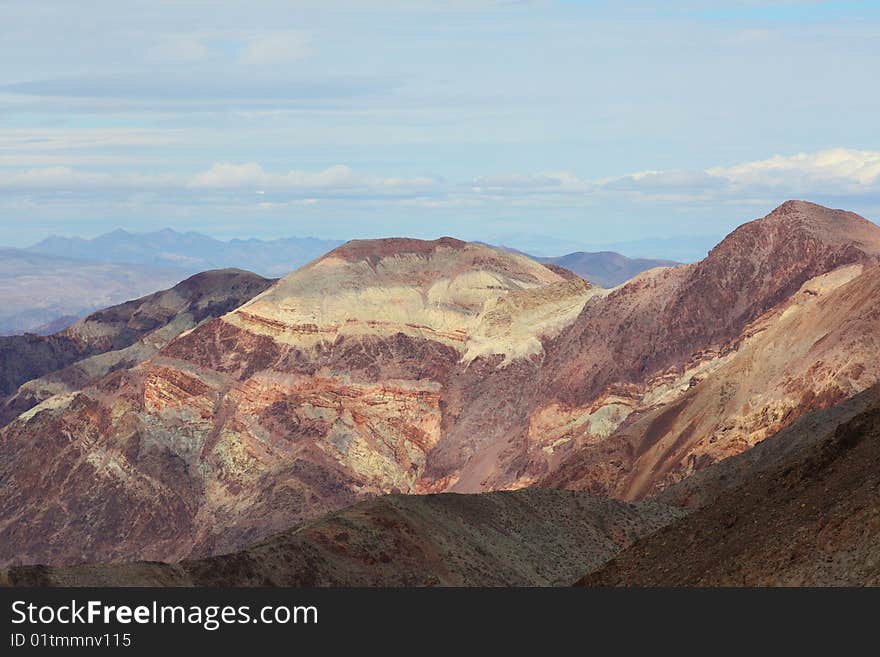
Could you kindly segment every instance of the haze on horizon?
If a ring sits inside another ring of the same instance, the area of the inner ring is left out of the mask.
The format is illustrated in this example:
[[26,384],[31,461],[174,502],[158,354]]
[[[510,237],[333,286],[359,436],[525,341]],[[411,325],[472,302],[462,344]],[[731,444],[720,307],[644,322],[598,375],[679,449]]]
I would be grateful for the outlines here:
[[4,57],[0,61],[0,225],[3,245],[27,246],[50,234],[92,236],[118,228],[141,233],[167,226],[223,238],[305,236],[338,239],[400,235],[429,238],[445,235],[518,247],[543,255],[597,245],[648,239],[702,239],[710,245],[743,221],[763,215],[789,197],[856,211],[876,221],[880,213],[880,147],[875,127],[880,91],[870,75],[880,67],[880,5],[865,1],[734,0],[723,5],[701,0],[626,3],[535,0],[368,1],[262,0],[218,5],[200,0],[119,3],[10,0],[0,5]]

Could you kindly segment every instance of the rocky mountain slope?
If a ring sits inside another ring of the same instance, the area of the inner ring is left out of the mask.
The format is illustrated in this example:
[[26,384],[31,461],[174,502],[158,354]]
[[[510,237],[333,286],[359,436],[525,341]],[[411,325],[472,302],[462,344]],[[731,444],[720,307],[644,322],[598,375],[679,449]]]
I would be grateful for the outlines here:
[[[693,367],[680,379],[688,388],[669,402],[632,413],[614,434],[600,444],[585,449],[563,464],[545,481],[545,485],[603,491],[628,499],[637,499],[721,459],[744,451],[786,426],[806,411],[831,406],[880,380],[880,267],[874,265],[865,270],[857,264],[808,281],[795,296],[749,326],[733,350]],[[618,476],[595,468],[610,462],[618,463]]]
[[841,414],[836,410],[814,414],[810,421],[779,435],[747,453],[711,468],[693,486],[681,487],[674,493],[692,496],[696,489],[703,505],[692,514],[632,546],[600,571],[587,575],[580,584],[592,586],[847,586],[880,585],[880,388],[872,388],[844,409],[844,417],[861,407],[866,408],[838,425]]
[[45,327],[63,317],[79,318],[93,311],[170,286],[184,278],[187,273],[176,267],[157,267],[145,265],[128,266],[91,260],[80,260],[16,249],[0,248],[0,336],[37,332],[45,333]]
[[173,338],[208,318],[220,315],[240,305],[268,287],[272,281],[241,270],[219,270],[196,275],[168,289],[94,313],[70,327],[50,336],[31,335],[0,337],[0,426],[53,395],[70,393],[85,386],[111,371],[134,365],[154,353]]
[[[520,362],[502,372],[485,372],[468,386],[469,402],[429,455],[424,480],[434,482],[433,490],[470,492],[531,485],[578,488],[629,499],[641,497],[723,457],[743,451],[811,409],[830,405],[877,382],[876,316],[872,312],[873,267],[880,259],[880,228],[855,214],[790,200],[765,217],[741,226],[698,263],[648,271],[609,293],[593,296],[573,322],[544,344],[541,363]],[[689,420],[679,412],[695,396],[699,402]],[[829,365],[818,377],[808,371],[821,359]],[[799,358],[788,365],[789,348],[795,340]],[[830,337],[811,350],[824,326]],[[776,342],[771,335],[783,336],[789,343]],[[722,406],[713,405],[721,390]],[[818,327],[810,327],[814,317],[821,320]],[[778,322],[777,332],[764,332]],[[799,327],[799,335],[787,331]]]
[[876,265],[880,251],[880,228],[854,215],[801,202],[788,202],[767,217],[737,229],[701,263],[645,274],[595,304],[591,303],[552,349],[544,385],[556,399],[552,412],[584,425],[589,417],[615,410],[622,421],[604,436],[578,426],[565,437],[583,445],[542,480],[542,485],[583,489],[630,499],[638,499],[718,460],[746,450],[809,411],[830,406],[880,381],[877,356],[880,343],[880,270]]
[[766,476],[768,472],[786,468],[791,463],[801,458],[817,445],[831,440],[839,427],[880,404],[880,383],[858,394],[826,409],[811,411],[771,437],[744,452],[716,463],[685,478],[661,490],[650,499],[682,508],[701,508],[752,480]]
[[365,501],[236,553],[174,564],[136,563],[111,566],[89,565],[66,568],[17,567],[0,574],[0,581],[13,585],[66,586],[459,586],[533,586],[568,585],[575,577],[607,561],[624,547],[682,515],[682,511],[656,503],[627,504],[569,491],[524,490],[473,495],[386,496]]

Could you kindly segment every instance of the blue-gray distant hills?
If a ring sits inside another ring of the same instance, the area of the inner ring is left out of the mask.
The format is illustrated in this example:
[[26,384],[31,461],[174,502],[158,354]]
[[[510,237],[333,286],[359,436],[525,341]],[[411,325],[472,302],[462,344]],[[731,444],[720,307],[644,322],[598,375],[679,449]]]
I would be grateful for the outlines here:
[[680,263],[671,260],[640,258],[630,258],[615,252],[605,251],[596,253],[586,252],[577,252],[557,257],[544,257],[534,258],[543,263],[557,265],[567,269],[593,283],[602,287],[615,287],[644,271],[658,267],[672,266]]
[[60,331],[88,313],[169,287],[187,277],[187,272],[180,268],[155,266],[147,264],[122,264],[36,253],[24,249],[0,248],[0,336],[29,332],[47,335]]
[[631,258],[612,251],[602,251],[594,252],[578,251],[555,257],[543,257],[532,255],[520,250],[507,247],[499,247],[506,251],[528,256],[544,264],[560,266],[572,272],[594,284],[604,288],[616,287],[644,271],[655,268],[673,266],[681,263],[671,260],[651,258]]
[[[267,277],[280,277],[323,255],[343,243],[339,240],[331,240],[308,237],[293,237],[270,240],[250,239],[236,239],[224,241],[196,232],[179,232],[168,228],[150,233],[131,233],[121,229],[93,238],[51,236],[26,250],[33,253],[100,262],[145,265],[172,269],[190,274],[212,269],[234,267],[248,270]],[[602,287],[613,287],[648,269],[678,264],[671,260],[647,258],[630,258],[612,251],[589,252],[580,251],[557,257],[538,257],[526,254],[543,263],[559,265]]]
[[131,233],[121,229],[93,238],[51,236],[27,249],[34,253],[103,262],[148,265],[156,267],[167,267],[192,274],[207,270],[234,267],[249,270],[264,276],[276,277],[294,270],[340,245],[342,241],[303,237],[294,237],[270,240],[248,239],[219,240],[197,232],[180,232],[167,229],[149,233]]

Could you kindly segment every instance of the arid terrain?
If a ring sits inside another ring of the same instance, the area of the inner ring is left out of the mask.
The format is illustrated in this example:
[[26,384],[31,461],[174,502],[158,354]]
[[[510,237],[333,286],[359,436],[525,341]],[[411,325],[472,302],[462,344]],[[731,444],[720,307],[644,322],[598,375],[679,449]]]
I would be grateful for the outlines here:
[[[275,282],[242,272],[210,272],[163,293],[97,314],[61,333],[2,350],[5,396],[0,443],[0,477],[6,490],[0,516],[0,557],[9,583],[83,583],[405,585],[560,585],[581,579],[590,584],[834,584],[874,582],[872,449],[880,368],[880,227],[855,214],[790,200],[763,218],[741,225],[698,263],[653,268],[612,289],[594,284],[559,266],[488,246],[446,238],[430,241],[397,238],[348,242]],[[820,568],[817,551],[821,545],[832,561]]]
[[633,505],[577,492],[528,489],[517,491],[467,495],[385,496],[368,500],[267,540],[240,552],[176,564],[140,563],[111,566],[76,566],[68,568],[27,567],[13,568],[4,575],[12,585],[86,586],[115,585],[148,586],[529,586],[567,585],[581,574],[605,562],[636,539],[655,531],[684,513],[674,507],[652,502]]

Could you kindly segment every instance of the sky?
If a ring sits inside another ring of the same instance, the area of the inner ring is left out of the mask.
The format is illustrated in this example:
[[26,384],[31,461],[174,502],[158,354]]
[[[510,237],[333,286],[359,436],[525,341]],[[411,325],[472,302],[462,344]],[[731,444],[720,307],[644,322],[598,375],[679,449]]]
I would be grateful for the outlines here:
[[712,244],[737,225],[765,214],[788,198],[802,198],[880,218],[880,84],[880,3],[870,1],[685,0],[614,2],[562,0],[322,0],[174,1],[0,0],[0,245],[24,246],[51,234],[91,236],[117,228],[197,230],[220,238],[306,236],[342,239],[401,235],[429,238],[446,235],[505,244],[545,255],[624,242],[658,250],[672,241]]

